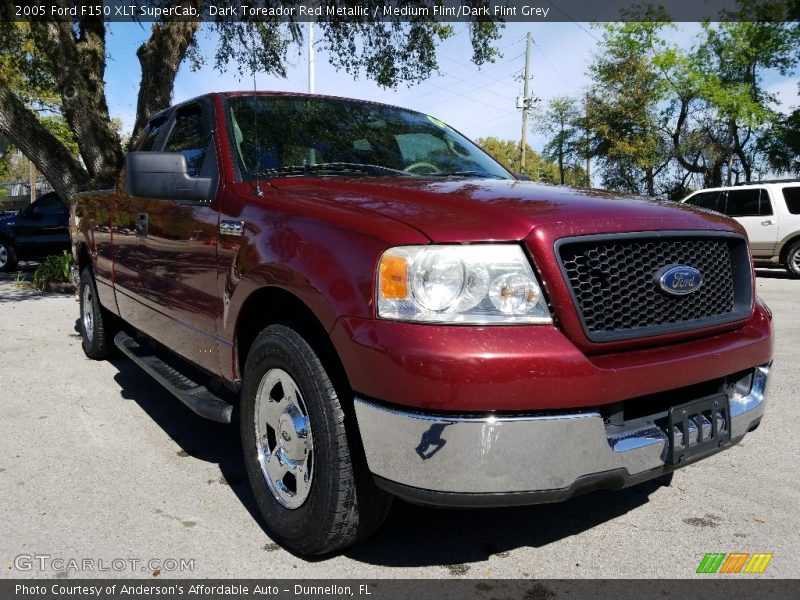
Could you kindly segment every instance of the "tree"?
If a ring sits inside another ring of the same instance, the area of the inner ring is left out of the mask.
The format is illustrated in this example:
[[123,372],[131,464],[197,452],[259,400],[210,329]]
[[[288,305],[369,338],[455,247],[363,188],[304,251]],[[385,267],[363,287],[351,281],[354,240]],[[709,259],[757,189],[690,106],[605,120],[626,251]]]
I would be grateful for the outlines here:
[[578,125],[580,114],[576,100],[567,96],[559,96],[549,100],[545,111],[536,116],[536,129],[548,137],[547,142],[543,150],[544,158],[557,162],[560,183],[564,185],[566,169],[574,168],[580,155],[581,131]]
[[[101,17],[82,17],[73,21],[14,23],[10,3],[1,3],[0,8],[0,55],[10,58],[0,65],[0,133],[29,158],[63,198],[81,189],[114,186],[122,166],[124,147],[107,108],[104,78],[107,57],[106,42],[107,26]],[[288,49],[302,42],[298,22],[232,22],[223,20],[202,24],[169,16],[152,23],[149,39],[136,50],[141,74],[132,139],[136,138],[150,116],[170,105],[175,77],[183,63],[197,69],[206,60],[197,43],[198,35],[212,36],[215,41],[214,66],[220,71],[234,64],[242,75],[260,72],[283,75]],[[438,69],[435,51],[438,43],[454,33],[451,27],[433,22],[373,22],[366,17],[361,21],[321,20],[317,23],[334,66],[354,76],[364,74],[386,88],[420,81]],[[497,23],[470,23],[473,52],[472,60],[477,64],[494,60],[498,54],[492,43],[500,36]],[[38,114],[43,110],[62,116],[77,148],[77,155],[43,123]],[[210,0],[152,0],[162,5],[190,4],[200,12]],[[240,15],[241,0],[215,0],[214,5],[233,6]],[[64,9],[74,0],[53,0]],[[320,0],[320,5],[341,4],[338,0]],[[425,4],[425,0],[413,0],[405,4]]]
[[[544,160],[542,156],[526,144],[526,169],[520,169],[520,143],[513,140],[503,140],[493,137],[477,138],[476,142],[480,147],[513,173],[522,173],[528,176],[532,181],[543,181],[555,184],[561,180],[559,168],[555,162]],[[566,167],[564,174],[564,184],[577,186],[586,185],[587,177],[584,169],[577,165]]]
[[[741,180],[750,181],[759,156],[758,137],[780,118],[774,110],[775,99],[764,90],[762,82],[765,71],[773,69],[787,76],[800,60],[800,29],[796,23],[784,18],[792,6],[783,0],[739,0],[739,8],[719,24],[704,23],[699,41],[684,51],[668,41],[664,14],[650,8],[635,22],[606,25],[601,55],[590,71],[595,81],[587,105],[587,125],[592,132],[591,150],[603,165],[605,183],[634,192],[639,178],[645,184],[647,194],[672,193],[686,188],[688,179],[699,177],[703,186],[716,186]],[[678,163],[679,172],[669,166],[672,162]]]
[[659,125],[659,106],[664,94],[664,86],[650,55],[651,51],[664,43],[658,36],[663,22],[653,20],[604,25],[603,52],[590,67],[589,72],[593,79],[593,83],[586,97],[583,125],[589,132],[589,139],[585,151],[598,159],[603,176],[604,185],[609,188],[632,193],[645,193],[650,196],[656,195],[655,177],[669,160]]
[[800,177],[800,109],[795,109],[792,113],[776,120],[772,125],[761,137],[758,142],[758,149],[766,158],[768,165],[778,173],[787,173]]

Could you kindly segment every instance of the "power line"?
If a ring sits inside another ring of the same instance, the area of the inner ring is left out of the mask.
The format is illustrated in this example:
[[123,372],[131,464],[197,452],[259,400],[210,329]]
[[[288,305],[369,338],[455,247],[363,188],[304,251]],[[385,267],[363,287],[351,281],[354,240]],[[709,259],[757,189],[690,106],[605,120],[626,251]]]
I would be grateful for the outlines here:
[[473,97],[466,96],[465,94],[455,91],[450,88],[443,86],[431,81],[427,82],[433,86],[459,97],[464,98],[472,102],[476,102],[482,104],[491,108],[496,111],[499,110],[505,113],[510,114],[515,114],[510,111],[503,109],[499,108],[495,105],[483,101]]
[[554,65],[549,60],[541,47],[533,39],[533,44],[539,51],[545,61],[551,69],[568,87],[574,91],[574,85],[568,81],[566,79]]
[[588,30],[582,26],[579,22],[574,19],[564,11],[561,7],[556,4],[552,2],[547,2],[558,12],[559,12],[570,21],[578,27],[585,33],[598,43],[601,41],[596,37]]

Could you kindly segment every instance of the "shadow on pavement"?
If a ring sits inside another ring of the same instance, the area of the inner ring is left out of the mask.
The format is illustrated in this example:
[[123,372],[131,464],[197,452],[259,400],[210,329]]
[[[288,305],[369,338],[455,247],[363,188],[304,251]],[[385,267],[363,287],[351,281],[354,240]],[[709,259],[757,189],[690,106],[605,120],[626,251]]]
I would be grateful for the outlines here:
[[[647,503],[649,495],[662,485],[654,481],[619,491],[601,491],[574,498],[562,503],[523,507],[488,509],[439,509],[422,507],[396,500],[383,528],[362,544],[345,552],[349,558],[374,565],[398,567],[446,566],[457,575],[463,575],[464,567],[472,563],[483,562],[493,555],[504,557],[506,553],[520,547],[540,547],[580,533],[622,515]],[[535,565],[531,565],[531,573],[535,572]]]
[[136,402],[164,432],[182,448],[179,455],[217,464],[222,478],[232,489],[242,503],[263,530],[264,525],[250,488],[241,452],[241,444],[238,426],[217,423],[198,416],[132,362],[122,357],[114,357],[110,362],[120,371],[113,379],[120,385],[122,397]]
[[[500,555],[521,546],[540,547],[584,531],[604,522],[618,517],[648,502],[648,498],[661,484],[652,482],[616,492],[596,492],[561,503],[518,508],[467,510],[426,508],[396,500],[383,528],[365,542],[343,553],[351,559],[369,564],[387,566],[425,566],[436,565],[464,571],[468,564],[485,561],[491,555]],[[200,418],[132,363],[124,358],[113,358],[112,363],[119,371],[115,377],[124,398],[135,401],[182,449],[182,455],[219,465],[221,475],[263,530],[264,524],[250,489],[240,450],[240,437],[237,425],[223,425]]]
[[770,269],[764,268],[756,268],[755,270],[757,278],[774,279],[783,279],[790,280],[795,278],[791,276],[785,269],[781,268]]

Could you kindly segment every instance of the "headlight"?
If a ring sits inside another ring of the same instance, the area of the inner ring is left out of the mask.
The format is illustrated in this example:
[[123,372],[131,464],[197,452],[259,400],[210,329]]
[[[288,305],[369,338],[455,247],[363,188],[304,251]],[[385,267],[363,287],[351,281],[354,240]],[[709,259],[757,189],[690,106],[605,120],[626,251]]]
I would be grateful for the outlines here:
[[377,281],[378,316],[387,319],[444,323],[486,324],[531,323],[551,323],[552,319],[540,286],[522,249],[515,245],[482,244],[476,245],[409,246],[390,248],[380,258]]

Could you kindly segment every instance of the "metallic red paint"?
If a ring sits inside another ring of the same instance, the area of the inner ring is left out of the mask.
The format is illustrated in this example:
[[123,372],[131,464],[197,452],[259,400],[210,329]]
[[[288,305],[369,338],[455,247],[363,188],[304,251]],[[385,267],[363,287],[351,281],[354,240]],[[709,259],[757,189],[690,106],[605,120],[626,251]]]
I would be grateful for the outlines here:
[[[265,180],[258,184],[239,180],[230,150],[223,94],[211,94],[220,185],[214,203],[203,208],[179,206],[168,200],[150,200],[158,212],[183,211],[201,233],[188,242],[194,250],[181,258],[174,255],[182,241],[170,238],[169,225],[156,225],[153,239],[145,245],[133,235],[135,215],[144,209],[143,201],[124,194],[124,175],[116,191],[80,194],[76,207],[80,225],[72,228],[76,257],[83,245],[89,253],[101,288],[102,303],[182,356],[233,383],[242,371],[235,352],[241,310],[253,293],[266,288],[281,288],[306,305],[330,334],[354,391],[382,401],[427,409],[449,411],[533,410],[595,406],[697,383],[768,362],[772,353],[771,323],[760,305],[747,321],[683,334],[592,345],[583,335],[552,247],[559,238],[589,234],[668,230],[743,231],[733,220],[680,205],[621,198],[598,190],[578,190],[523,182],[479,179],[302,177]],[[471,327],[411,324],[378,320],[375,314],[375,269],[381,253],[392,246],[434,243],[506,242],[523,244],[529,251],[555,313],[557,325]],[[243,220],[244,236],[217,235],[220,220]],[[152,282],[159,281],[158,297],[153,297]]]

